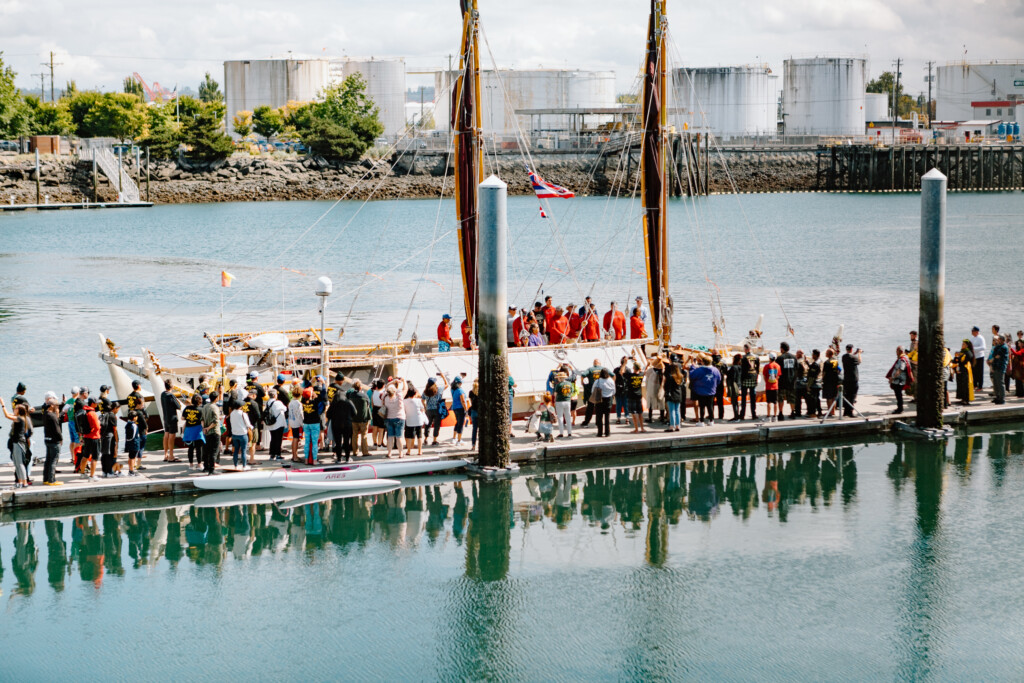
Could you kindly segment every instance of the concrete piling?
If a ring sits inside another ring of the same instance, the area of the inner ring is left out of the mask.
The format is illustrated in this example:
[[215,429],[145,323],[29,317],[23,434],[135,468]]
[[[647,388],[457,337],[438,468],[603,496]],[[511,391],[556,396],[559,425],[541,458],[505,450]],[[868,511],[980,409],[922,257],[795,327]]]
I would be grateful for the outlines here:
[[921,235],[919,314],[919,339],[917,393],[917,428],[934,429],[942,426],[942,414],[944,407],[944,367],[945,349],[943,323],[944,310],[945,254],[946,176],[934,168],[922,176]]
[[507,468],[509,463],[509,436],[510,427],[506,328],[507,212],[507,185],[497,177],[492,175],[478,186],[479,225],[478,274],[478,308],[476,314],[476,322],[479,345],[479,405],[477,409],[479,423],[479,466],[485,467]]

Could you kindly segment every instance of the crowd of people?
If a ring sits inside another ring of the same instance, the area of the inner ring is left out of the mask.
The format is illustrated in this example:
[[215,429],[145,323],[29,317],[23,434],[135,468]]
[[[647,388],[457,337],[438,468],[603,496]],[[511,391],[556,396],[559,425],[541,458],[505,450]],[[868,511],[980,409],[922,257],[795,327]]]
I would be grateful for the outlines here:
[[[264,387],[252,371],[243,386],[233,378],[221,389],[204,376],[193,393],[182,397],[168,380],[159,398],[164,462],[180,462],[175,453],[178,437],[185,445],[189,467],[212,475],[223,454],[230,451],[232,467],[244,468],[256,462],[256,451],[266,451],[270,461],[283,461],[285,437],[290,437],[290,460],[297,463],[320,464],[326,450],[338,462],[381,448],[388,458],[422,454],[424,445],[438,445],[441,426],[451,412],[454,419],[452,445],[463,446],[466,427],[471,427],[469,447],[476,448],[478,383],[466,390],[464,375],[448,379],[441,373],[429,379],[422,391],[403,378],[375,379],[367,385],[338,373],[329,384],[323,376],[294,380],[281,373],[272,387]],[[787,341],[768,354],[747,344],[731,357],[677,347],[648,356],[645,368],[637,357],[623,356],[616,368],[603,367],[597,359],[584,371],[564,362],[548,374],[544,395],[529,415],[527,431],[546,441],[572,437],[579,411],[583,410],[581,429],[595,423],[597,437],[610,437],[612,418],[643,434],[657,421],[668,431],[679,431],[685,422],[708,426],[726,419],[726,398],[731,406],[730,422],[855,416],[862,351],[848,343],[843,354],[835,338],[825,350],[793,351]],[[124,401],[112,400],[107,384],[94,397],[87,387],[73,387],[70,398],[46,392],[42,407],[44,485],[58,485],[56,468],[66,427],[74,472],[95,481],[97,461],[104,478],[136,475],[141,469],[149,425],[139,380]],[[1015,395],[1024,398],[1024,331],[1017,330],[1015,340],[993,325],[990,344],[976,326],[955,352],[945,352],[946,406],[953,400],[969,406],[984,389],[984,374],[989,374],[993,404],[1003,404],[1012,382]],[[586,317],[572,306],[568,321],[562,308],[551,306],[550,296],[535,312],[510,311],[509,330],[529,331],[527,344],[538,334],[547,335],[542,343],[581,334],[588,340],[596,313],[590,300]],[[0,410],[11,423],[7,444],[14,467],[16,488],[32,485],[32,467],[41,460],[33,452],[33,411],[20,382],[9,406],[0,398]],[[919,351],[917,333],[912,330],[907,346],[900,345],[886,377],[896,399],[895,415],[904,412],[904,400],[915,401]],[[618,340],[625,331],[624,316],[612,304],[602,327]],[[638,296],[633,312],[641,337],[649,315]],[[759,387],[763,382],[763,413],[758,416]],[[513,403],[516,384],[509,378],[509,406]],[[471,342],[471,329],[463,325],[464,342]]]

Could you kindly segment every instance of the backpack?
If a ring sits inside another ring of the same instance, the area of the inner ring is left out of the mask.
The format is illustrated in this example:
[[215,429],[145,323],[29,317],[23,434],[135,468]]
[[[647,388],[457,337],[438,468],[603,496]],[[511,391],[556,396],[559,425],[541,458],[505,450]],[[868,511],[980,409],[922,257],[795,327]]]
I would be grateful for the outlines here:
[[83,409],[77,411],[74,413],[75,427],[80,436],[89,432],[91,428],[89,422],[86,411]]
[[442,419],[446,418],[449,412],[446,402],[442,399],[438,401],[437,408],[438,418],[444,420]]

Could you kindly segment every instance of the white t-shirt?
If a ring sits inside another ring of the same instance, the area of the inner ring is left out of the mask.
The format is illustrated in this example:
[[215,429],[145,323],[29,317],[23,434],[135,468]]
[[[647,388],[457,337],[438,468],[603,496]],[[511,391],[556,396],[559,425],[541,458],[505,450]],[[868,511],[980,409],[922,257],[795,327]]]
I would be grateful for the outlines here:
[[246,434],[248,430],[253,428],[245,411],[240,409],[234,409],[229,418],[232,435],[242,436]]
[[976,359],[985,359],[987,354],[987,345],[983,335],[979,334],[971,336],[971,341]]
[[406,426],[413,427],[424,426],[426,423],[426,414],[422,399],[418,396],[413,398],[407,398],[403,400],[406,414]]
[[301,400],[294,397],[288,404],[288,414],[289,426],[293,428],[302,428],[303,424],[303,416]]
[[283,403],[279,399],[275,399],[269,403],[267,410],[267,417],[273,421],[267,426],[270,431],[281,429],[287,426],[287,410]]

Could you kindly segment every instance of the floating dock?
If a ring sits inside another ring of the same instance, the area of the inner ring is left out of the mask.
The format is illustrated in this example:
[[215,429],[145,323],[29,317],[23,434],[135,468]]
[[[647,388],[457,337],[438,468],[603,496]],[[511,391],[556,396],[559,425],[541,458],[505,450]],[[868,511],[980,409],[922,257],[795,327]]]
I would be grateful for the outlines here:
[[[860,396],[857,405],[863,416],[840,419],[788,419],[778,422],[717,422],[709,427],[686,423],[679,432],[666,432],[659,422],[647,423],[647,432],[635,435],[625,421],[617,426],[612,419],[612,436],[598,439],[594,423],[583,429],[577,424],[573,437],[538,443],[534,434],[523,434],[524,421],[517,422],[511,450],[512,461],[525,468],[554,462],[602,460],[627,457],[647,458],[671,452],[690,454],[695,458],[709,458],[709,451],[738,447],[748,449],[780,449],[805,441],[865,439],[900,435],[895,423],[912,421],[914,415],[912,403],[902,415],[891,414],[895,400],[891,397]],[[200,492],[193,483],[196,478],[206,476],[188,471],[186,462],[162,463],[160,451],[149,451],[144,461],[146,469],[139,477],[121,477],[90,482],[72,473],[66,459],[58,464],[58,479],[65,484],[57,487],[42,486],[42,465],[33,465],[34,486],[24,489],[0,489],[0,509],[6,510],[100,503],[128,499],[168,497]],[[1007,397],[1005,405],[995,405],[989,400],[978,400],[970,407],[954,406],[944,413],[945,423],[958,428],[1024,421],[1024,399]],[[444,428],[441,435],[448,437],[441,447],[424,446],[423,454],[449,458],[474,457],[468,443],[468,428],[465,447],[451,445],[451,428]],[[375,449],[370,456],[354,458],[352,464],[369,464],[384,460],[384,449]],[[7,463],[0,467],[0,473],[9,488],[13,479],[13,465]],[[277,468],[279,464],[268,464],[265,451],[257,454],[258,465]],[[333,462],[333,454],[324,453],[323,463]],[[223,455],[220,461],[230,463],[230,455]],[[286,450],[284,464],[291,464]],[[731,413],[730,406],[726,406],[727,419]],[[765,403],[757,405],[761,413]],[[184,457],[184,449],[177,450]]]
[[41,211],[75,209],[106,209],[129,208],[146,208],[154,206],[152,202],[77,202],[73,203],[16,204],[0,204],[0,211],[7,212],[30,211],[28,210]]

